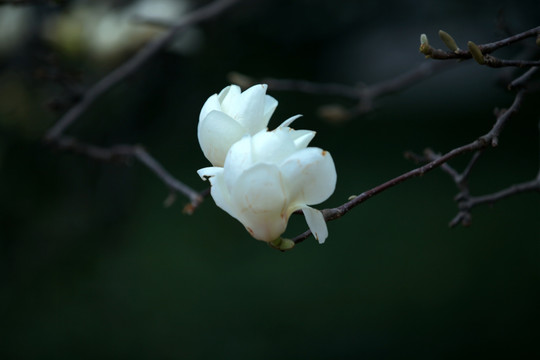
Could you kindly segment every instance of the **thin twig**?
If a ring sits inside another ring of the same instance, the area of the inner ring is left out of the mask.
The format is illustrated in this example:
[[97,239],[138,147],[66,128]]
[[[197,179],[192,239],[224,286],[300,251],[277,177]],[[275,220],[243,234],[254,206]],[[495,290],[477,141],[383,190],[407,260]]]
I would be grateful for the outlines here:
[[463,222],[464,218],[468,217],[470,222],[470,210],[476,206],[488,203],[494,203],[502,199],[524,192],[531,192],[535,191],[540,192],[540,177],[527,182],[512,185],[507,188],[491,194],[471,197],[465,200],[460,202],[460,211],[449,224],[451,228]]
[[[469,162],[461,174],[448,164],[441,165],[441,169],[451,176],[459,191],[455,198],[458,203],[459,210],[456,216],[450,221],[449,226],[453,227],[459,224],[466,226],[470,225],[472,220],[471,209],[476,206],[486,203],[492,203],[509,196],[523,192],[540,191],[540,171],[538,177],[534,180],[525,183],[513,185],[501,191],[492,194],[481,196],[471,196],[467,180],[471,170],[481,154],[482,148],[474,153]],[[524,92],[520,91],[510,109],[506,111],[498,111],[498,119],[488,135],[489,138],[492,138],[491,142],[492,146],[496,146],[497,142],[495,140],[499,135],[503,124],[519,108]],[[408,154],[408,156],[416,160],[423,161],[432,161],[437,159],[441,156],[430,150],[426,150],[424,159],[414,154]],[[489,139],[484,140],[489,141]]]
[[139,161],[145,165],[157,175],[169,188],[185,195],[189,198],[194,206],[198,205],[202,200],[202,199],[198,192],[195,191],[188,186],[176,179],[141,146],[134,146],[134,155]]
[[483,54],[489,53],[493,53],[492,52],[498,49],[520,41],[527,38],[537,36],[540,32],[540,26],[533,28],[523,32],[495,42],[489,43],[482,45],[478,45]]
[[519,77],[515,79],[508,85],[508,89],[511,90],[519,88],[523,88],[526,84],[537,71],[538,71],[539,67],[532,67]]
[[481,138],[487,142],[489,141],[493,147],[498,146],[498,138],[504,126],[510,117],[516,113],[519,109],[521,105],[524,96],[526,92],[525,89],[522,89],[517,92],[514,101],[508,110],[504,111],[500,116],[498,116],[495,124],[490,132]]
[[479,158],[483,151],[482,150],[478,150],[478,151],[474,153],[466,167],[460,176],[460,180],[462,181],[467,179],[468,178],[473,167]]
[[[341,84],[329,83],[320,83],[302,80],[269,78],[257,79],[235,72],[229,74],[229,80],[234,83],[246,88],[258,83],[266,83],[271,91],[292,91],[315,95],[336,96],[347,98],[358,101],[358,105],[352,109],[348,110],[344,109],[337,109],[338,111],[342,110],[341,115],[348,118],[366,113],[372,111],[376,100],[380,98],[413,86],[439,72],[455,66],[455,63],[448,63],[431,62],[427,63],[423,63],[417,67],[396,77],[370,85],[361,85],[353,86]],[[321,108],[321,113],[328,114],[327,110],[331,108],[335,111],[335,106],[329,105]]]
[[74,138],[66,136],[63,136],[54,142],[54,147],[59,150],[68,151],[94,159],[106,162],[121,162],[125,163],[131,159],[135,159],[139,161],[154,173],[160,180],[166,184],[171,191],[177,192],[182,194],[189,198],[192,210],[199,206],[206,194],[198,192],[176,179],[140,145],[117,145],[107,148],[81,142]]
[[315,95],[330,95],[339,96],[347,98],[356,99],[361,95],[361,91],[359,87],[333,83],[320,83],[304,80],[269,78],[255,79],[246,75],[236,72],[232,72],[227,75],[230,81],[242,87],[246,88],[259,83],[267,84],[269,89],[273,91],[292,91]]

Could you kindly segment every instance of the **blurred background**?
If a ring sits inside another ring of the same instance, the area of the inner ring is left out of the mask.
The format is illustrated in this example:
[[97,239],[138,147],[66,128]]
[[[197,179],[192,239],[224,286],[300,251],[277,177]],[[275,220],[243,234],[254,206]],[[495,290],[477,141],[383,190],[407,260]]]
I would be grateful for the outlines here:
[[[453,199],[458,190],[447,175],[439,169],[380,194],[329,225],[330,237],[321,246],[312,237],[285,254],[252,239],[242,226],[208,199],[191,216],[181,213],[187,200],[181,197],[169,208],[162,204],[169,193],[163,183],[139,163],[124,165],[105,163],[51,149],[42,143],[42,135],[86,90],[163,30],[133,20],[149,18],[173,21],[207,1],[35,1],[36,5],[0,5],[0,356],[4,359],[85,359],[106,358],[159,359],[285,359],[492,358],[532,358],[539,355],[540,201],[538,194],[524,194],[474,209],[472,227],[447,228],[457,209]],[[539,1],[407,1],[245,0],[213,20],[187,29],[137,73],[99,99],[66,133],[97,145],[141,144],[177,178],[200,191],[206,187],[195,171],[208,165],[195,139],[198,116],[203,101],[229,84],[228,73],[235,71],[257,78],[272,77],[348,84],[372,84],[389,79],[428,61],[418,51],[420,33],[426,33],[434,47],[444,47],[436,32],[446,29],[463,48],[468,40],[485,44],[539,25]],[[380,99],[372,112],[340,123],[319,117],[317,109],[329,103],[351,108],[355,101],[334,97],[268,90],[280,103],[269,125],[273,128],[294,114],[304,114],[294,125],[318,131],[312,144],[330,151],[337,167],[338,183],[334,195],[318,208],[340,206],[350,195],[358,194],[416,166],[402,156],[407,149],[420,153],[426,146],[442,153],[473,140],[492,128],[494,108],[510,106],[514,96],[503,84],[521,71],[481,67],[470,60],[392,96]],[[505,127],[499,146],[483,154],[469,179],[473,195],[483,195],[535,177],[539,169],[539,95],[530,94],[519,114]],[[292,238],[307,228],[303,217],[292,217],[285,235]],[[500,52],[501,57],[518,56],[535,42],[533,38]],[[467,155],[450,163],[460,170],[468,161]]]

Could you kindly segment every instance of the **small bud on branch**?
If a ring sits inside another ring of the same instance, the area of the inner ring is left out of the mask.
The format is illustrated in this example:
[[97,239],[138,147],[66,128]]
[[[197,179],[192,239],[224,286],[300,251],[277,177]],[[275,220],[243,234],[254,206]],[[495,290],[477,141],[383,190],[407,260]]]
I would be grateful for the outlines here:
[[438,34],[441,39],[445,44],[451,51],[455,52],[459,50],[459,48],[456,43],[452,36],[450,35],[446,32],[440,29]]
[[467,44],[469,50],[472,56],[476,62],[482,65],[485,64],[485,60],[481,50],[480,49],[474,42],[470,41]]

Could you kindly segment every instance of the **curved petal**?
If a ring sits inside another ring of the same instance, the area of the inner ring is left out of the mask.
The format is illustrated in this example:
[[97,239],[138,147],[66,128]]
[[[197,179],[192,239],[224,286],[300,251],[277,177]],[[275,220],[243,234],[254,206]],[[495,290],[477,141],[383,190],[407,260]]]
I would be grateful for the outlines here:
[[328,231],[327,226],[321,211],[307,206],[301,208],[304,214],[307,223],[312,233],[317,240],[320,244],[324,243],[328,235]]
[[200,145],[206,158],[215,166],[223,166],[229,148],[246,133],[246,129],[224,113],[219,111],[212,111],[198,124],[198,137]]
[[297,119],[303,116],[304,115],[299,114],[294,116],[293,116],[284,121],[283,123],[278,126],[280,127],[290,127],[288,126]]
[[221,104],[222,110],[226,113],[230,115],[235,105],[239,98],[241,93],[241,88],[236,85],[230,85],[221,91],[218,96],[219,101]]
[[306,148],[314,137],[315,137],[316,133],[315,131],[307,130],[296,130],[290,135],[293,137],[295,145],[297,149],[302,149]]
[[221,172],[216,171],[215,176],[209,178],[211,183],[211,195],[216,205],[225,211],[230,215],[238,219],[238,213],[235,205],[231,200],[230,193],[225,183],[223,173],[223,168],[212,168],[215,169],[220,169]]
[[215,176],[222,173],[223,172],[223,168],[219,167],[208,167],[197,170],[198,175],[200,176],[202,180],[206,180],[211,177]]
[[268,242],[274,240],[284,232],[286,227],[288,218],[287,209],[288,204],[283,182],[278,168],[274,165],[262,163],[258,163],[245,171],[231,190],[231,199],[238,210],[238,218],[254,238]]
[[265,99],[263,117],[267,125],[268,123],[276,108],[277,108],[278,102],[276,99],[269,95],[265,95]]
[[251,87],[242,93],[234,105],[234,108],[230,110],[229,114],[238,122],[249,130],[250,134],[253,134],[265,128],[269,122],[264,118],[265,100],[265,96],[267,85],[259,84]]
[[327,199],[334,191],[337,178],[335,167],[330,153],[318,148],[308,148],[297,151],[292,155],[279,167],[282,173],[287,182],[287,186],[290,195],[293,202],[312,205],[320,203]]
[[291,132],[294,130],[287,128],[278,128],[272,131],[262,131],[256,134],[252,138],[253,156],[256,161],[262,161],[275,164],[279,164],[282,162],[297,150]]
[[211,111],[216,110],[220,111],[221,109],[221,105],[219,101],[218,96],[217,94],[214,94],[206,100],[201,110],[199,118],[199,121],[202,121]]
[[225,174],[224,174],[226,183],[229,188],[234,187],[238,179],[242,176],[244,171],[252,166],[253,162],[252,149],[252,136],[246,135],[232,145],[227,155],[224,165]]

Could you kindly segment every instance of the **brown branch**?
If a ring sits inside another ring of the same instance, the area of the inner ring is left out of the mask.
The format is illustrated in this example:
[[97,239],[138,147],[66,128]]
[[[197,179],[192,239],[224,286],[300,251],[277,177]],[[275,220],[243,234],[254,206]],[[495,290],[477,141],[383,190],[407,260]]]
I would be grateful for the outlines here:
[[470,213],[471,209],[479,205],[488,203],[492,204],[502,199],[524,192],[534,192],[532,191],[540,192],[540,179],[538,176],[536,179],[526,182],[512,185],[507,188],[491,194],[479,196],[468,197],[459,203],[460,211],[449,224],[450,228],[460,224],[469,225],[471,216]]
[[47,141],[51,141],[58,137],[94,103],[94,101],[111,88],[129,76],[137,71],[153,56],[161,49],[180,31],[191,25],[213,18],[240,0],[217,0],[206,6],[200,8],[194,11],[183,18],[166,32],[152,40],[140,50],[136,54],[91,87],[82,97],[79,103],[74,106],[46,133],[45,138]]
[[494,68],[507,67],[515,67],[526,68],[540,65],[540,60],[509,60],[497,58],[489,54],[501,48],[530,37],[536,36],[540,34],[540,26],[515,35],[492,43],[477,45],[470,41],[467,44],[468,50],[463,50],[458,48],[453,38],[447,33],[443,31],[439,31],[439,35],[450,51],[440,49],[436,49],[429,45],[427,38],[424,34],[421,37],[420,51],[428,58],[439,60],[457,59],[464,60],[474,58],[479,64]]
[[495,68],[506,67],[511,67],[528,68],[538,66],[540,66],[540,60],[535,61],[519,60],[511,60],[501,59],[494,57],[490,55],[484,55],[484,65]]
[[[510,108],[506,111],[500,114],[491,130],[486,134],[480,137],[476,140],[468,144],[456,148],[443,155],[437,157],[426,164],[394,178],[367,191],[355,197],[349,201],[338,207],[329,209],[322,210],[323,216],[327,222],[341,217],[357,206],[376,195],[385,191],[407,180],[424,175],[426,173],[445,164],[450,160],[460,155],[475,151],[479,151],[491,146],[496,146],[498,142],[498,137],[502,128],[511,116],[517,112],[523,100],[525,90],[520,90],[516,95]],[[309,230],[292,239],[296,243],[301,242],[312,234]],[[452,175],[457,177],[457,172],[451,170]],[[476,161],[477,155],[475,155],[471,161]],[[472,167],[472,163],[468,167]],[[451,168],[447,167],[447,170]],[[470,169],[466,171],[470,172]]]
[[483,45],[479,45],[480,50],[485,54],[493,52],[498,49],[520,41],[527,38],[537,36],[540,32],[540,26],[533,28],[523,32],[495,42],[489,43]]
[[531,78],[537,71],[540,68],[536,67],[532,67],[519,77],[515,79],[508,85],[508,89],[511,90],[520,88],[524,88],[527,83]]
[[271,91],[294,91],[314,95],[337,96],[358,101],[358,105],[350,109],[346,109],[338,105],[327,105],[320,108],[318,114],[329,119],[344,120],[372,111],[374,107],[374,102],[378,99],[396,92],[409,88],[425,79],[426,79],[437,73],[455,66],[455,64],[447,63],[429,62],[431,63],[424,63],[417,67],[396,77],[370,85],[365,85],[351,86],[342,84],[326,83],[319,83],[302,80],[269,78],[257,79],[235,72],[229,74],[229,80],[234,83],[242,87],[246,88],[258,83],[266,83]]
[[[197,208],[208,194],[207,189],[200,192],[196,191],[178,180],[172,175],[140,145],[117,145],[107,148],[81,142],[74,138],[66,136],[62,136],[53,143],[54,147],[59,150],[72,152],[77,154],[86,156],[93,159],[105,162],[118,162],[125,163],[132,159],[136,159],[150,170],[168,187],[171,192],[185,195],[190,201],[189,208],[185,207],[185,212],[191,213]],[[171,204],[171,197],[167,202]]]
[[[540,170],[536,179],[524,183],[512,185],[505,189],[492,194],[480,196],[471,196],[468,184],[468,180],[471,170],[481,154],[482,150],[477,150],[461,174],[447,163],[441,165],[441,169],[450,176],[459,190],[455,198],[458,203],[459,210],[457,215],[450,221],[449,226],[454,227],[459,224],[465,226],[469,226],[472,221],[471,209],[477,206],[486,203],[493,203],[504,198],[523,192],[540,191]],[[510,109],[506,111],[497,111],[498,119],[489,134],[492,146],[496,146],[496,141],[504,124],[512,114],[516,112],[522,100],[523,91],[516,94],[516,99]],[[420,162],[434,161],[441,156],[428,149],[424,153],[424,158],[414,154],[408,154],[409,157]],[[523,81],[524,75],[517,80]]]
[[498,116],[494,126],[490,132],[482,137],[482,139],[487,142],[491,142],[491,145],[495,147],[498,145],[498,138],[504,126],[510,117],[516,113],[519,109],[523,100],[524,96],[526,92],[525,89],[522,89],[517,92],[514,101],[508,110],[504,111]]
[[270,90],[275,91],[292,91],[315,95],[333,95],[347,98],[356,99],[360,96],[361,92],[360,88],[354,86],[350,86],[342,84],[330,83],[318,83],[304,80],[268,78],[257,79],[235,72],[228,73],[228,79],[241,87],[246,88],[259,83],[267,84]]
[[[74,138],[64,135],[65,130],[71,125],[102,95],[111,88],[137,71],[154,55],[162,48],[180,31],[193,24],[202,22],[216,16],[240,0],[217,0],[212,3],[196,10],[183,18],[166,32],[151,41],[124,63],[100,80],[81,96],[80,100],[53,126],[46,133],[44,139],[46,143],[60,150],[70,151],[100,161],[112,161],[136,159],[153,172],[170,190],[172,194],[181,193],[191,201],[183,210],[188,213],[192,213],[209,193],[208,189],[198,192],[175,178],[140,145],[117,145],[107,148],[81,142]],[[169,196],[165,204],[171,204],[175,196]]]

